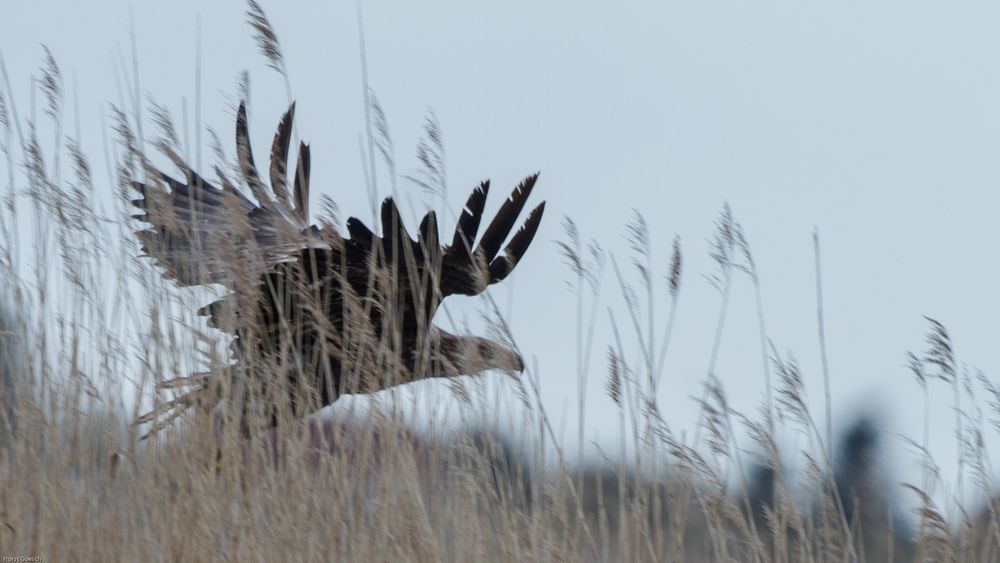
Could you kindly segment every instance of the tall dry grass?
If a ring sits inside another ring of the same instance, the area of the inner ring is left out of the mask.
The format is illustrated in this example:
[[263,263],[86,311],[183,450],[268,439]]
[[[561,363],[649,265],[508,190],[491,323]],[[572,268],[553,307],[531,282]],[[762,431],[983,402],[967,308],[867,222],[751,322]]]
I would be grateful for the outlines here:
[[[538,394],[538,372],[531,367],[508,387],[524,408],[520,424],[503,426],[495,418],[496,392],[480,380],[453,380],[450,391],[470,427],[432,420],[429,429],[416,430],[405,421],[406,398],[377,402],[357,413],[336,404],[326,418],[284,416],[277,428],[247,441],[230,425],[217,425],[230,400],[210,413],[193,408],[142,442],[138,414],[173,397],[152,389],[167,378],[210,368],[235,376],[226,339],[192,314],[209,293],[178,290],[147,261],[138,258],[127,208],[132,180],[149,179],[156,153],[181,154],[167,108],[142,104],[138,72],[120,64],[125,96],[108,111],[113,138],[106,140],[102,166],[114,181],[112,205],[103,205],[79,131],[65,133],[62,77],[54,56],[48,53],[30,92],[43,96],[44,116],[18,113],[14,83],[1,65],[0,136],[5,181],[0,219],[0,278],[5,314],[0,343],[0,555],[40,556],[43,560],[157,560],[528,561],[1000,561],[1000,524],[995,475],[985,446],[1000,430],[1000,384],[960,369],[947,328],[932,320],[926,350],[907,357],[923,389],[943,382],[953,396],[959,476],[953,481],[940,476],[923,442],[913,442],[925,468],[922,482],[907,485],[920,504],[914,519],[907,519],[879,470],[880,441],[887,439],[873,421],[860,420],[834,444],[828,411],[821,417],[809,410],[801,369],[791,353],[780,353],[768,336],[756,264],[743,228],[727,205],[719,217],[711,253],[718,269],[710,279],[719,292],[716,339],[707,366],[698,430],[690,437],[675,434],[661,412],[657,397],[684,280],[682,244],[675,238],[667,272],[652,270],[658,246],[639,212],[625,228],[633,263],[621,264],[583,236],[569,217],[558,249],[568,264],[577,303],[575,363],[581,418],[576,440],[582,453],[587,383],[604,357],[607,399],[617,408],[620,450],[599,463],[567,458]],[[756,290],[765,396],[757,413],[736,412],[715,372],[733,284],[749,280]],[[378,192],[375,159],[382,158],[398,191],[388,124],[368,83],[363,84],[369,131],[362,151],[373,203]],[[424,168],[414,179],[419,188],[446,198],[446,171],[440,125],[432,114],[417,155]],[[291,86],[277,35],[259,5],[250,1],[249,19],[264,55]],[[609,263],[625,306],[608,314],[613,341],[596,344],[594,326],[603,320],[601,290]],[[777,440],[778,426],[796,428],[808,439],[804,452],[783,452]],[[239,177],[217,140],[215,171],[220,177]],[[972,395],[990,397],[992,413],[962,413]],[[962,502],[967,487],[975,487],[984,503],[969,511]],[[374,342],[360,358],[376,357],[393,342]],[[506,332],[494,305],[490,313],[496,333]],[[324,219],[338,222],[326,201]],[[660,299],[670,304],[666,319],[661,317]],[[821,286],[817,238],[817,288]]]

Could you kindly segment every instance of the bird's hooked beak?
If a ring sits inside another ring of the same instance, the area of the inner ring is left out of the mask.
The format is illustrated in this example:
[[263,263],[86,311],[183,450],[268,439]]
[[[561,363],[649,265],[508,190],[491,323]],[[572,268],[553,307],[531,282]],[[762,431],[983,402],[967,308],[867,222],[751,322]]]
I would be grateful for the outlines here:
[[519,376],[524,372],[525,366],[524,361],[522,356],[515,351],[512,351],[512,364],[514,368],[513,370],[505,370],[508,375],[515,378]]
[[523,373],[525,365],[522,356],[514,350],[498,343],[485,339],[478,339],[478,353],[484,364],[487,369],[497,369],[515,377]]

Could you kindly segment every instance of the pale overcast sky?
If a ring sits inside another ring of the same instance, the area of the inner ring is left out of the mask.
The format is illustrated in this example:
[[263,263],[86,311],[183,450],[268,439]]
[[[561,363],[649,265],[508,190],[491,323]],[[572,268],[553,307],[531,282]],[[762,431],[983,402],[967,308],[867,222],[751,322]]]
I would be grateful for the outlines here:
[[[526,355],[537,357],[544,400],[555,421],[565,420],[567,448],[575,449],[575,298],[565,287],[570,274],[557,253],[562,217],[569,216],[630,269],[624,232],[633,208],[643,211],[651,226],[659,276],[667,272],[672,236],[682,236],[686,270],[676,328],[660,398],[667,419],[677,431],[694,427],[698,391],[706,373],[719,297],[701,275],[712,273],[707,244],[722,203],[728,200],[755,250],[770,338],[799,358],[817,416],[822,416],[822,382],[818,348],[812,234],[815,225],[821,233],[834,418],[845,423],[859,405],[882,413],[889,430],[919,438],[922,416],[920,389],[904,366],[904,351],[922,351],[927,315],[942,320],[952,333],[959,359],[1000,381],[997,205],[1000,201],[1000,8],[995,2],[888,1],[884,2],[513,2],[366,2],[364,8],[370,83],[388,114],[400,174],[416,171],[414,152],[425,110],[433,106],[444,130],[451,204],[455,210],[482,177],[494,179],[493,204],[524,175],[541,170],[534,201],[548,200],[545,220],[512,285],[495,293],[503,301],[512,294],[513,331]],[[239,71],[251,71],[252,133],[256,145],[266,148],[287,101],[283,83],[257,52],[240,1],[6,1],[0,23],[0,45],[23,108],[28,106],[29,78],[40,65],[43,43],[51,48],[78,95],[84,148],[101,160],[101,116],[118,96],[113,59],[118,48],[129,61],[129,21],[133,13],[141,88],[180,117],[184,97],[194,120],[196,40],[201,22],[202,119],[232,147],[231,101]],[[297,109],[298,134],[313,145],[313,202],[323,192],[338,202],[342,214],[369,218],[357,141],[364,128],[356,3],[352,2],[261,2],[281,38]],[[764,395],[753,286],[737,279],[717,370],[736,408],[751,411]],[[626,335],[632,333],[611,269],[605,272],[588,402],[587,431],[603,447],[616,443],[617,415],[604,389],[604,349],[611,340],[605,307],[613,308]],[[932,414],[932,450],[949,476],[955,464],[950,391],[938,384]],[[661,278],[658,302],[661,334],[666,317],[667,292]],[[399,186],[418,197],[419,191],[402,180]],[[898,480],[917,478],[904,468]]]

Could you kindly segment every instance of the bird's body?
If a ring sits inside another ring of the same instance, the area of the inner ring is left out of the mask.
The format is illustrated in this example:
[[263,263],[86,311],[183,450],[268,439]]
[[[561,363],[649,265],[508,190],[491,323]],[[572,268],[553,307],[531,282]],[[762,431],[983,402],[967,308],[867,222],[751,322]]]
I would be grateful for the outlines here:
[[[381,207],[381,237],[353,217],[347,221],[345,236],[332,224],[308,225],[310,152],[302,143],[291,195],[285,170],[294,106],[283,117],[272,145],[269,192],[257,173],[249,143],[245,109],[241,105],[237,120],[237,145],[243,179],[256,203],[220,175],[222,188],[215,188],[185,166],[186,183],[162,175],[162,183],[135,183],[142,196],[132,202],[143,212],[135,216],[153,226],[138,232],[145,252],[182,286],[222,283],[229,293],[199,312],[209,317],[209,325],[234,335],[237,364],[225,393],[222,378],[210,375],[178,381],[197,388],[163,405],[139,421],[153,421],[166,412],[176,413],[206,397],[233,396],[243,405],[241,427],[250,435],[256,425],[275,426],[284,411],[296,419],[333,402],[342,394],[366,393],[425,378],[476,374],[489,369],[520,371],[524,364],[512,348],[484,338],[453,335],[431,324],[441,300],[452,294],[476,295],[508,276],[529,245],[540,222],[545,203],[537,207],[500,253],[535,183],[536,175],[519,184],[475,245],[489,186],[487,181],[474,190],[460,216],[450,245],[440,244],[436,216],[430,211],[422,220],[415,240],[408,234],[394,200],[387,198]],[[170,381],[161,387],[181,387]]]

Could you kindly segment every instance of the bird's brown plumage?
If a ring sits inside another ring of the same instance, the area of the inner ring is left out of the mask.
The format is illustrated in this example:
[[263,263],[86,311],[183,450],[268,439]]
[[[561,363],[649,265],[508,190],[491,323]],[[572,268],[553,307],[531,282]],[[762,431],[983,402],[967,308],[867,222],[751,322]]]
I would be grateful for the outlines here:
[[[268,189],[257,170],[249,140],[246,110],[242,104],[237,114],[236,137],[241,179],[256,202],[223,178],[218,188],[186,168],[184,182],[161,173],[158,181],[134,184],[141,196],[132,202],[140,211],[135,217],[151,225],[137,232],[144,249],[180,286],[223,284],[229,293],[199,311],[209,317],[209,324],[236,336],[234,347],[241,377],[233,379],[246,406],[252,397],[264,409],[262,423],[273,426],[282,405],[298,417],[334,401],[340,394],[365,393],[423,378],[479,373],[489,369],[522,370],[521,357],[510,347],[483,338],[451,335],[430,323],[441,301],[451,295],[477,295],[508,276],[525,253],[540,224],[545,202],[535,207],[501,252],[536,183],[537,174],[527,177],[513,191],[476,242],[490,186],[486,180],[470,194],[448,245],[442,245],[435,213],[429,211],[420,222],[415,240],[407,231],[395,201],[388,197],[381,206],[381,236],[352,216],[346,223],[346,237],[329,223],[319,227],[308,223],[310,147],[300,143],[291,194],[286,169],[295,107],[293,103],[280,122],[272,146]],[[219,377],[194,379],[196,388],[143,417],[140,422],[154,421],[165,412],[176,412],[206,397],[218,398]],[[244,407],[244,430],[251,433],[250,407]],[[170,381],[162,387],[179,387]]]

